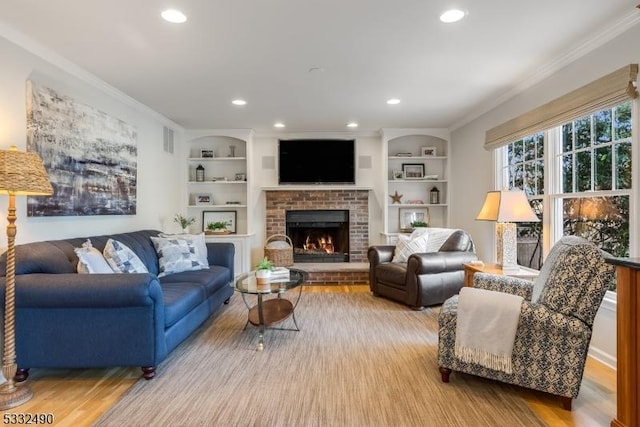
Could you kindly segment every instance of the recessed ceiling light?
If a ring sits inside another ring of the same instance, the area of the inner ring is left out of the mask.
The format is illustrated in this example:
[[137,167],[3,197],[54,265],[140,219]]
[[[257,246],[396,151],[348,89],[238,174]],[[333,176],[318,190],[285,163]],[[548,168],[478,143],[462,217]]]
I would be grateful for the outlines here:
[[396,98],[391,98],[393,99],[389,99],[385,102],[390,105],[395,105],[400,103],[401,102],[400,99]]
[[247,104],[247,102],[245,100],[241,99],[234,99],[233,101],[232,99],[232,104],[236,105],[237,106],[243,106]]
[[459,21],[465,17],[466,13],[465,11],[458,9],[450,9],[441,14],[440,18],[441,22],[446,23],[453,23]]
[[285,124],[281,122],[276,122],[274,125],[274,127],[279,128],[284,128],[285,126]]
[[173,9],[167,9],[161,13],[162,18],[169,22],[174,23],[183,23],[187,21],[187,19],[185,15],[181,12],[177,10]]
[[354,122],[349,122],[347,125],[347,127],[352,128],[356,128],[358,127],[358,123]]

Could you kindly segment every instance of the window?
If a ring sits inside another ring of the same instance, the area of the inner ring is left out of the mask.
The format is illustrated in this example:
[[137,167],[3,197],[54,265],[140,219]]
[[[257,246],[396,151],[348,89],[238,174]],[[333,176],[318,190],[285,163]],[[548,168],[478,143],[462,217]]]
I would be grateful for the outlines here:
[[[533,210],[541,220],[543,214],[544,176],[544,134],[540,132],[509,144],[505,148],[505,163],[502,175],[507,187],[511,189],[523,189],[529,198]],[[539,269],[542,263],[542,222],[534,223],[517,223],[518,264]]]
[[[529,197],[532,207],[541,219],[542,223],[518,224],[518,263],[538,269],[542,260],[543,229],[553,233],[549,241],[555,241],[563,235],[579,235],[595,243],[604,250],[615,256],[629,256],[630,241],[629,208],[632,195],[632,106],[629,100],[612,108],[601,110],[587,116],[573,120],[555,128],[523,138],[502,148],[502,179],[506,187],[523,189]],[[548,219],[542,216],[545,205],[549,206]],[[545,152],[554,154],[545,158]],[[545,159],[553,163],[547,166]]]

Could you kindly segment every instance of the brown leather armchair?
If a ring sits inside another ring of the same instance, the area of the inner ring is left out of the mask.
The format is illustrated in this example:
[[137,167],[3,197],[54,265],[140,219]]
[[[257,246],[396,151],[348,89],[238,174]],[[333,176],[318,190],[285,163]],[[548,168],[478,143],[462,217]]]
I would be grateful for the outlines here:
[[444,242],[437,252],[417,253],[409,255],[407,263],[397,263],[391,262],[394,255],[395,246],[389,245],[380,245],[370,246],[368,250],[369,270],[369,283],[372,293],[376,296],[384,297],[407,305],[414,310],[420,310],[424,307],[443,303],[448,298],[458,293],[464,284],[464,269],[463,264],[477,259],[473,242],[469,234],[462,230],[455,230]]

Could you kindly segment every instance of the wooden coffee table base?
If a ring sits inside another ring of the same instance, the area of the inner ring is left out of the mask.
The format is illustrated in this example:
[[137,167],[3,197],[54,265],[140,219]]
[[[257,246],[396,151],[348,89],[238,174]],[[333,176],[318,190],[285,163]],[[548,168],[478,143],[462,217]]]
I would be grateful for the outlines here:
[[[292,302],[283,298],[275,298],[262,302],[262,306],[264,326],[268,327],[286,319],[293,313],[294,309]],[[249,310],[248,319],[251,324],[255,326],[260,326],[259,313],[259,308],[257,304]]]

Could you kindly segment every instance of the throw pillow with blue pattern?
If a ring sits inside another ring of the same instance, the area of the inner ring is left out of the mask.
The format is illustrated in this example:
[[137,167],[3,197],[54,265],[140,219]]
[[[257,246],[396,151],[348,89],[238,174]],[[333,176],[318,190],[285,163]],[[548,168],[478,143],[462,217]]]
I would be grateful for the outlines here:
[[158,256],[159,266],[159,272],[158,277],[162,277],[168,275],[185,271],[191,271],[205,269],[209,268],[208,264],[203,263],[199,256],[197,247],[193,239],[173,237],[169,238],[157,237],[151,237]]
[[148,270],[144,264],[136,254],[128,247],[124,244],[114,239],[109,239],[107,242],[103,251],[103,255],[113,270],[114,272],[127,273],[148,273]]

